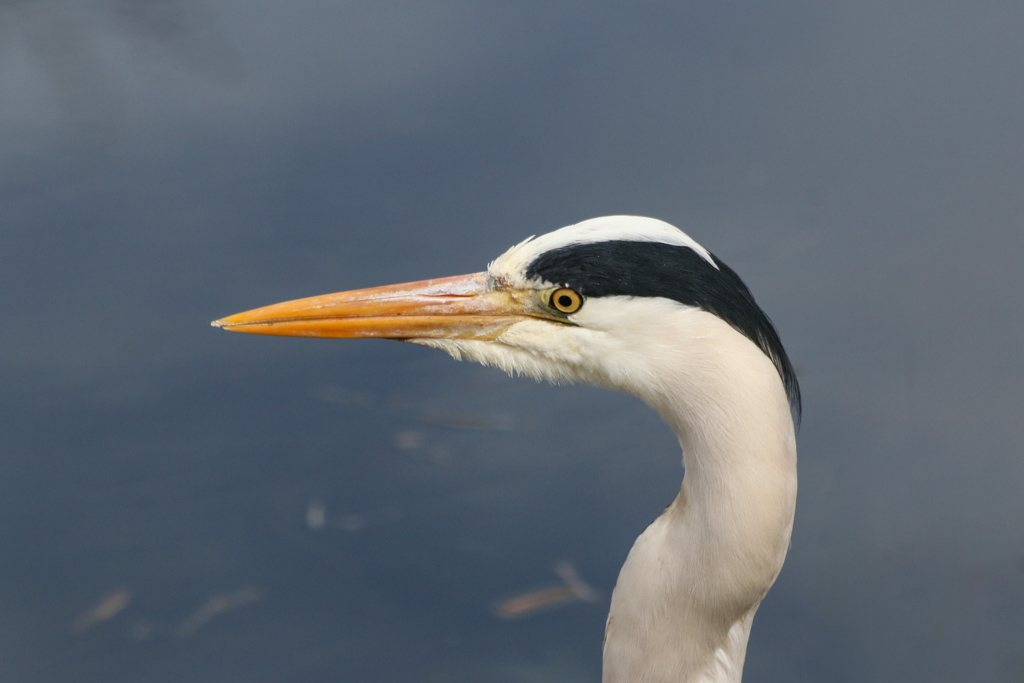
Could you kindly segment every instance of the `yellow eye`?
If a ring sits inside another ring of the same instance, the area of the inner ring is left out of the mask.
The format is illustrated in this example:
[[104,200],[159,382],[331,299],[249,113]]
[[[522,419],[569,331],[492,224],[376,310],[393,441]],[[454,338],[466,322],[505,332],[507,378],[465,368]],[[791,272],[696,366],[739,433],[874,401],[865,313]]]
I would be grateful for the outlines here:
[[581,295],[572,289],[565,288],[561,288],[552,292],[549,301],[551,307],[560,312],[566,314],[571,314],[576,312],[583,306],[583,299]]

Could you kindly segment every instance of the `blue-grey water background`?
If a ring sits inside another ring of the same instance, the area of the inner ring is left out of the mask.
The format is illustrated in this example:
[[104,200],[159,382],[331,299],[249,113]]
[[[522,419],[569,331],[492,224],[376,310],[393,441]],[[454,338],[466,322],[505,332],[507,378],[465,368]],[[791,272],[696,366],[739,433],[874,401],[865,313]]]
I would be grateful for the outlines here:
[[[0,681],[296,681],[599,681],[601,641],[609,593],[632,540],[678,491],[679,445],[651,411],[631,397],[584,387],[550,387],[395,342],[301,340],[225,334],[208,321],[248,308],[318,293],[475,271],[522,238],[601,214],[651,214],[681,227],[740,272],[775,322],[800,374],[804,397],[798,517],[787,566],[756,618],[745,670],[749,681],[1023,681],[1024,661],[1024,4],[1013,2],[806,1],[629,3],[193,0],[0,1]],[[508,621],[494,616],[496,600],[557,582],[553,567],[568,559],[600,597]]]

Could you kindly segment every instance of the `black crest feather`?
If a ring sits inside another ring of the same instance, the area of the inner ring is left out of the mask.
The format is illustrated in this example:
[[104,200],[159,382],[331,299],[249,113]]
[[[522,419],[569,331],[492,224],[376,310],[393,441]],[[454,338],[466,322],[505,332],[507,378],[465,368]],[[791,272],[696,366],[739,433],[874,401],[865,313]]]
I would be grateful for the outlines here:
[[777,369],[798,420],[801,410],[801,395],[795,372],[775,328],[738,275],[725,264],[713,256],[717,268],[689,247],[656,242],[614,240],[560,247],[539,255],[526,267],[527,278],[539,278],[554,285],[572,288],[586,297],[614,296],[663,297],[704,310],[719,317],[753,342],[769,357]]

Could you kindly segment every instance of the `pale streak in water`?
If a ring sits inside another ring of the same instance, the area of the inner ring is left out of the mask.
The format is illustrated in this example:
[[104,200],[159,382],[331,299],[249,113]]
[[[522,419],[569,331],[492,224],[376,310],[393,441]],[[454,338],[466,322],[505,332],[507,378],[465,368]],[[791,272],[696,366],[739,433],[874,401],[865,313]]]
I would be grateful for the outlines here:
[[71,632],[80,633],[99,623],[109,620],[126,608],[131,601],[133,595],[131,590],[126,588],[117,588],[106,595],[92,608],[78,616],[71,625]]
[[596,600],[595,592],[580,576],[572,564],[567,561],[560,561],[555,568],[555,572],[565,583],[546,587],[527,592],[502,600],[495,605],[494,612],[497,616],[504,618],[514,618],[528,616],[542,610],[562,605],[577,600],[592,602]]

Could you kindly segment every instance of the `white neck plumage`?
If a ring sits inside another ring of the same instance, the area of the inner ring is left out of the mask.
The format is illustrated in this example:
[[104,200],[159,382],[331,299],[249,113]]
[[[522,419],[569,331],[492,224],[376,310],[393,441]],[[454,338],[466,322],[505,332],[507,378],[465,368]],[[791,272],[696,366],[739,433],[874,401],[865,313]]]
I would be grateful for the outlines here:
[[754,613],[783,565],[791,534],[797,489],[795,436],[789,403],[775,366],[759,348],[715,316],[694,309],[677,316],[676,335],[682,329],[692,343],[663,345],[675,358],[651,359],[661,369],[684,368],[655,383],[643,382],[644,391],[632,391],[657,409],[679,437],[684,456],[685,476],[678,498],[637,539],[622,569],[612,597],[605,642],[603,683],[719,683],[740,681],[749,631]]
[[551,334],[548,323],[527,320],[501,333],[496,344],[473,340],[427,339],[416,342],[437,347],[453,355],[552,381],[580,381],[630,392],[654,407],[680,438],[686,475],[678,497],[637,539],[620,573],[611,601],[604,651],[603,683],[738,683],[753,615],[782,566],[791,535],[797,487],[794,426],[785,389],[774,364],[755,344],[714,314],[659,298],[607,297],[592,299],[573,317],[579,326],[560,328],[558,336]]

